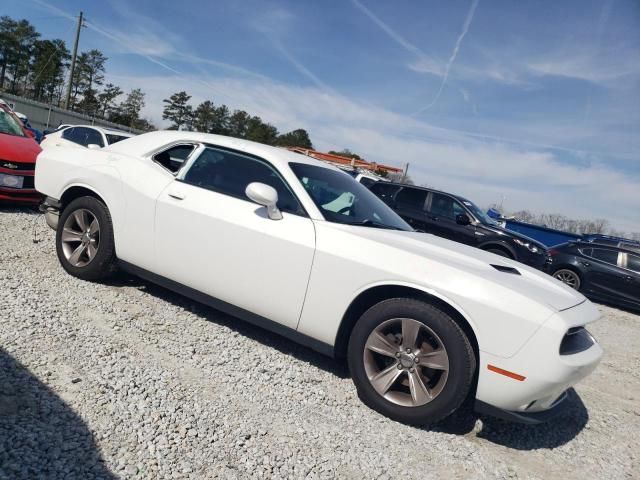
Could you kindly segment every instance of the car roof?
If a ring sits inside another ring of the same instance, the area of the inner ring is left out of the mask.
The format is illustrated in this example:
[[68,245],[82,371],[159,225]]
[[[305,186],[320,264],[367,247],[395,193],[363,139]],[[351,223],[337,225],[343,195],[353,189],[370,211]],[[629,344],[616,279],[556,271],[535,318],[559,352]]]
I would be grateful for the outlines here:
[[637,248],[632,245],[630,246],[627,245],[623,246],[614,245],[607,243],[602,243],[587,241],[578,239],[571,241],[567,242],[554,246],[559,248],[570,245],[576,245],[581,247],[613,249],[627,253],[640,254],[640,248]]
[[385,185],[395,186],[398,187],[416,189],[450,196],[460,201],[465,202],[472,202],[464,197],[452,193],[439,190],[432,188],[400,183],[398,182],[393,182],[385,181],[384,184]]
[[266,159],[278,168],[286,167],[290,163],[297,163],[317,166],[341,172],[341,170],[333,166],[302,154],[292,152],[283,148],[277,147],[242,139],[220,135],[185,131],[162,130],[141,134],[105,147],[104,150],[108,150],[134,156],[146,156],[154,152],[163,146],[183,142],[203,143],[235,150]]
[[[105,134],[114,135],[124,136],[128,138],[130,137],[134,137],[136,134],[120,130],[103,127],[95,125],[70,125],[63,124],[66,125],[63,129],[74,127],[80,127],[91,128],[99,131]],[[63,127],[58,127],[61,128]]]

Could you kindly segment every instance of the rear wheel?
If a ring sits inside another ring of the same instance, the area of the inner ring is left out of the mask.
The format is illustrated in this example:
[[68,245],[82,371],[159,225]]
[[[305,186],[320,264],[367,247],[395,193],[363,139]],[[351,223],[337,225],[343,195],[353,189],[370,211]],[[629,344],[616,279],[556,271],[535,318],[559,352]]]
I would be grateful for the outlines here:
[[580,290],[581,284],[580,276],[574,271],[569,269],[559,269],[553,273],[553,277],[561,281],[570,287],[576,290]]
[[72,201],[69,205],[65,207],[60,217],[56,234],[56,249],[59,260],[65,270],[72,275],[85,280],[98,280],[106,278],[114,272],[116,259],[111,218],[105,204],[94,197],[82,197]]
[[466,398],[471,388],[476,366],[476,359],[468,339],[457,323],[448,315],[432,305],[418,300],[400,298],[386,300],[372,307],[358,320],[350,337],[348,354],[349,368],[360,397],[365,404],[382,414],[395,420],[414,425],[432,424],[441,420],[456,410]]

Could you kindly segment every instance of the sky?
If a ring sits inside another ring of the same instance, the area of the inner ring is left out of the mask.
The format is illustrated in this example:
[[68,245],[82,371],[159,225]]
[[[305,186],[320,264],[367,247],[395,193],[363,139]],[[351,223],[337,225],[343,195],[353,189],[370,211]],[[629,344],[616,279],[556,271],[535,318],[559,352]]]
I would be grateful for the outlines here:
[[165,1],[3,0],[0,14],[29,19],[46,38],[63,38],[71,48],[77,14],[83,9],[88,22],[81,35],[80,52],[98,47],[108,58],[106,79],[126,89],[141,88],[147,95],[143,114],[160,127],[168,126],[162,119],[162,100],[183,89],[192,95],[193,106],[207,99],[260,116],[283,132],[302,127],[309,132],[315,148],[325,151],[348,148],[371,161],[399,166],[409,163],[409,174],[416,184],[438,188],[470,198],[480,205],[502,204],[507,211],[526,209],[539,213],[559,213],[576,218],[606,218],[616,230],[640,232],[640,2],[634,0],[513,2],[497,0],[423,1],[326,0],[321,2],[274,0],[201,0]]

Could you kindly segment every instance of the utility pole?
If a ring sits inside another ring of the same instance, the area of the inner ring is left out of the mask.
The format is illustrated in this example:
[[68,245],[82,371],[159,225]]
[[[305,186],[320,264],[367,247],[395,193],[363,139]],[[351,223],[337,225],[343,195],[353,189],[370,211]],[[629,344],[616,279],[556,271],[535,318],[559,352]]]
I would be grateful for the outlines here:
[[405,183],[406,179],[407,179],[409,167],[410,164],[407,162],[403,172],[402,181],[401,183]]
[[75,67],[79,40],[81,28],[83,27],[83,12],[81,11],[78,18],[78,22],[75,40],[73,49],[72,60],[70,70],[69,80],[67,88],[65,104],[65,108],[69,109],[70,105],[70,101],[72,88],[73,78]]

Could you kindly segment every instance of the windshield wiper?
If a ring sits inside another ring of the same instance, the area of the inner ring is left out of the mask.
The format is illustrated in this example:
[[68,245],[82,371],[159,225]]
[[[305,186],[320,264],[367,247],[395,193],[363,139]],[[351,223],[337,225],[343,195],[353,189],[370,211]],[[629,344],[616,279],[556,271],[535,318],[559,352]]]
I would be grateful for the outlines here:
[[376,228],[405,231],[404,229],[397,227],[377,222],[370,219],[365,219],[359,222],[348,222],[347,225],[359,226],[363,226]]

